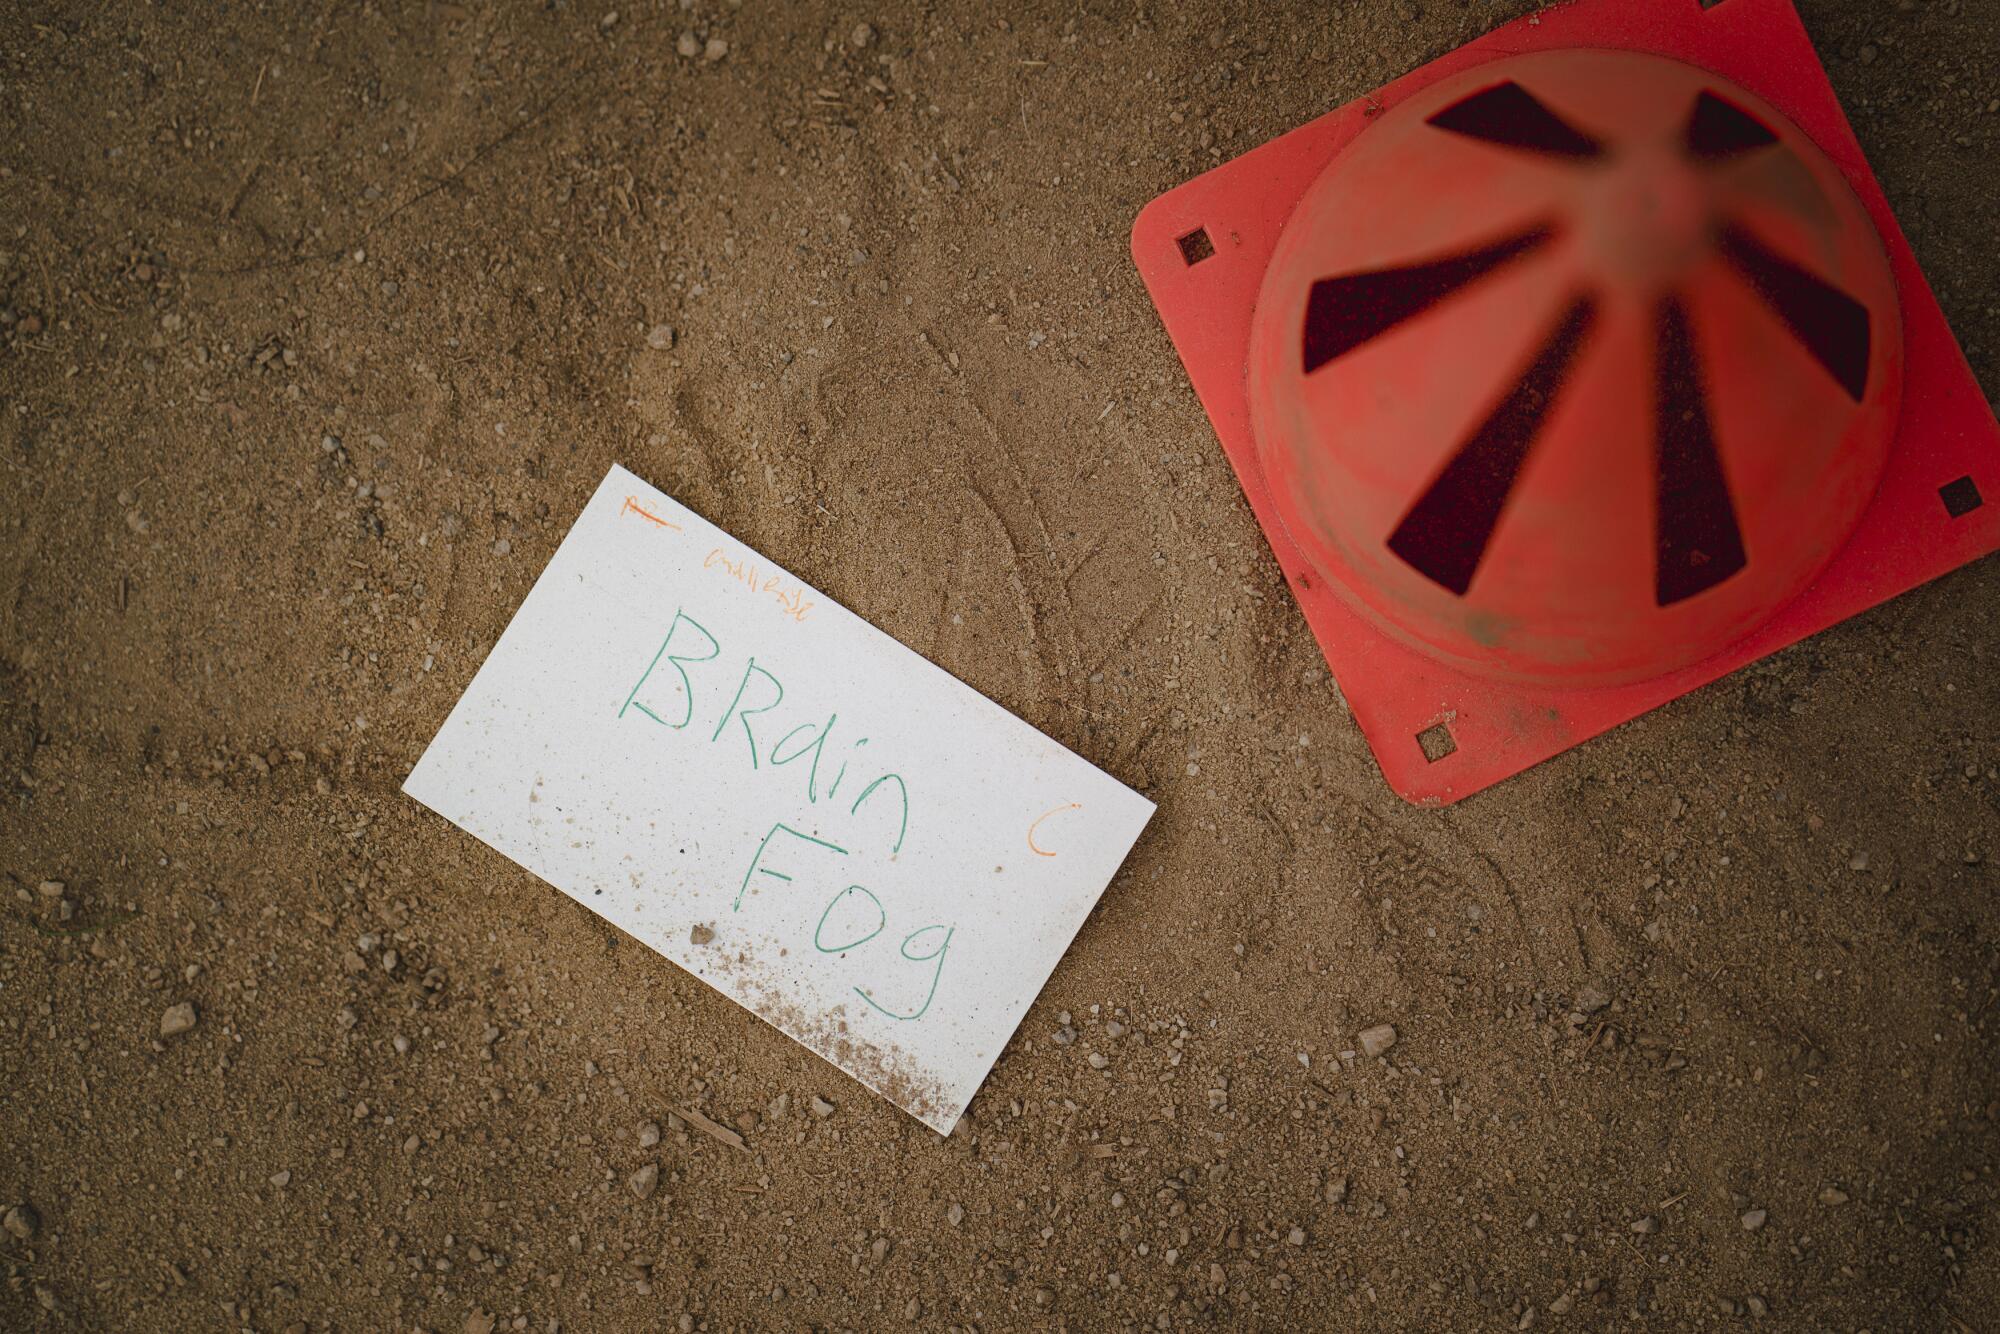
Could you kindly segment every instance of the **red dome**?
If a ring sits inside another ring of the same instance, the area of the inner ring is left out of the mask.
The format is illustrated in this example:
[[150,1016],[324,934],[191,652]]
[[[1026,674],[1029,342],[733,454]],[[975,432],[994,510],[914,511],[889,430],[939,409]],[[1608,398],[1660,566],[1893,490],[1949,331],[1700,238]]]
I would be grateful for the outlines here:
[[1639,53],[1573,49],[1500,59],[1431,86],[1387,112],[1340,153],[1308,189],[1284,231],[1258,297],[1247,377],[1258,456],[1286,531],[1323,578],[1377,626],[1427,653],[1478,674],[1585,686],[1645,679],[1712,655],[1747,634],[1802,591],[1848,539],[1878,483],[1896,427],[1904,365],[1902,325],[1890,268],[1868,215],[1835,166],[1792,123],[1755,95],[1689,64]]

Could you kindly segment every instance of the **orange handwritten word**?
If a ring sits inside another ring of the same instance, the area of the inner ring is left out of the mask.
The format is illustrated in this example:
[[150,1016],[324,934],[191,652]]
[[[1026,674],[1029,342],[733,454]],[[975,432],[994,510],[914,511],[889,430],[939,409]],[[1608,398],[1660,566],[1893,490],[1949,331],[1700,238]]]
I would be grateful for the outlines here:
[[802,588],[788,587],[782,574],[763,574],[747,559],[739,560],[728,557],[720,547],[710,550],[703,563],[703,569],[719,568],[729,577],[754,593],[769,596],[777,602],[785,615],[798,622],[803,622],[814,604],[805,599]]
[[627,495],[621,508],[621,514],[628,512],[636,513],[655,524],[673,531],[681,531],[680,526],[649,511],[639,504],[635,496]]

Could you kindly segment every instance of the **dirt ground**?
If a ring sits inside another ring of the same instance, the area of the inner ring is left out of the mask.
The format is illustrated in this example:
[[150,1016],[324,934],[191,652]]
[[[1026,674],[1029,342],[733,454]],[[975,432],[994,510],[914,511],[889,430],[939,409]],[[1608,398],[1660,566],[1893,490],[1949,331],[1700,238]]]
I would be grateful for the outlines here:
[[[611,0],[123,5],[10,0],[0,10],[0,1163],[0,1326],[147,1330],[1044,1329],[1998,1329],[1995,859],[2000,857],[2000,564],[1975,565],[1448,811],[1408,809],[1389,793],[1345,712],[1127,258],[1130,220],[1157,193],[1530,7],[1449,0],[1098,6]],[[1158,815],[952,1138],[936,1135],[400,794],[397,787],[610,463],[619,460],[1160,803]],[[1803,0],[1804,16],[1989,396],[2000,390],[2000,12],[1987,0]],[[1340,1061],[1362,1027],[1399,1030],[1386,1061]],[[747,1152],[705,1136],[676,1107],[740,1128]]]

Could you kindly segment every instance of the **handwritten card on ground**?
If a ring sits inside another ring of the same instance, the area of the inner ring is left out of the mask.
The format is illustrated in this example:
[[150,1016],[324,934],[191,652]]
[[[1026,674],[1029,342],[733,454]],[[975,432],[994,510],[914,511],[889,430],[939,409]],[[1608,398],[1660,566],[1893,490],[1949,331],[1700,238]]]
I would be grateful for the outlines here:
[[663,954],[937,1130],[948,1134],[1151,815],[1153,804],[626,471],[613,466],[406,782],[405,792]]

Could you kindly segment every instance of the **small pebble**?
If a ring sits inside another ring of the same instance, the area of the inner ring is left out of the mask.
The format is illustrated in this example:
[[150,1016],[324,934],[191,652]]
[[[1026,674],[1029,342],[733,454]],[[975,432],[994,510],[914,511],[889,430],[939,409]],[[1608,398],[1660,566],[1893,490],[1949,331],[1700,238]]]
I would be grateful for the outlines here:
[[659,1125],[655,1122],[648,1122],[638,1131],[638,1145],[643,1149],[653,1148],[661,1141],[661,1131]]
[[965,1210],[961,1204],[954,1202],[947,1211],[947,1219],[951,1226],[956,1227],[961,1225],[965,1216]]
[[168,1008],[162,1015],[159,1026],[160,1037],[171,1037],[191,1030],[197,1025],[197,1012],[192,1002],[182,1002]]
[[653,1194],[657,1186],[659,1171],[657,1164],[647,1163],[629,1176],[627,1184],[633,1195],[640,1200],[645,1200]]
[[815,1117],[822,1120],[831,1116],[836,1109],[835,1105],[821,1097],[815,1095],[812,1099],[810,1105],[812,1113]]
[[40,1228],[40,1216],[31,1204],[23,1202],[8,1209],[4,1217],[4,1227],[6,1232],[17,1240],[24,1242],[31,1240]]
[[691,31],[685,31],[677,38],[676,49],[681,57],[690,59],[700,54],[702,48],[699,38]]
[[1849,1202],[1850,1197],[1845,1191],[1833,1186],[1827,1186],[1819,1192],[1818,1199],[1822,1204],[1832,1207],[1842,1206]]
[[1399,1034],[1391,1024],[1379,1024],[1363,1030],[1357,1036],[1365,1055],[1371,1059],[1379,1057],[1396,1044]]
[[857,48],[866,48],[873,40],[876,32],[868,22],[861,22],[854,27],[849,36],[850,43]]
[[1767,1211],[1763,1209],[1752,1209],[1742,1214],[1740,1220],[1742,1228],[1746,1231],[1753,1232],[1760,1230],[1765,1224],[1767,1220]]
[[715,63],[725,58],[729,52],[729,45],[725,40],[718,37],[710,37],[703,47],[702,56],[707,63]]

